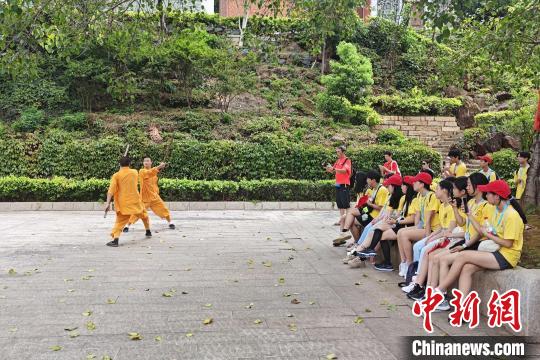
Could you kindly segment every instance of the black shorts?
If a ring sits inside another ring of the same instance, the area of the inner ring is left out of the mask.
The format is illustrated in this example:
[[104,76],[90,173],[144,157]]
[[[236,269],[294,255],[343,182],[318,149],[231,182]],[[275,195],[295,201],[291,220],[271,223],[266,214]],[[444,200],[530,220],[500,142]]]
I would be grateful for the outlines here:
[[350,208],[350,192],[348,187],[344,185],[339,186],[341,187],[336,187],[336,202],[338,209],[346,209]]
[[493,252],[493,254],[498,263],[501,270],[504,270],[513,268],[513,267],[504,257],[499,251],[495,251],[497,252]]
[[355,217],[360,224],[364,227],[368,225],[373,219],[373,218],[370,214],[366,214],[367,216],[366,220],[363,220],[362,217],[365,214],[361,214],[357,216],[355,216]]
[[396,224],[396,226],[391,229],[397,234],[400,229],[408,227],[408,225],[402,224]]

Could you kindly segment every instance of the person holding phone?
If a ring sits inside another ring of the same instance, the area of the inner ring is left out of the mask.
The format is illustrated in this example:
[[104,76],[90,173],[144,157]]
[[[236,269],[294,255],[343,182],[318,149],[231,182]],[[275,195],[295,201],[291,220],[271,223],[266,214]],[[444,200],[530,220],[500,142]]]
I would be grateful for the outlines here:
[[334,165],[326,164],[326,171],[329,173],[335,174],[336,202],[340,215],[338,222],[335,224],[340,226],[340,230],[343,230],[344,219],[348,209],[350,208],[350,179],[352,171],[352,161],[345,155],[346,147],[342,145],[335,149],[337,157]]

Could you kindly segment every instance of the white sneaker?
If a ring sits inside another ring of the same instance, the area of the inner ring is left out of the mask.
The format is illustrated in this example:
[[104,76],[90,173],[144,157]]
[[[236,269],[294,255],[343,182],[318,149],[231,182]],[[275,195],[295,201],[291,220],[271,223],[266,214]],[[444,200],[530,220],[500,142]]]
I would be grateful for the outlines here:
[[349,254],[343,259],[343,263],[345,264],[349,264],[347,263],[352,260],[357,256],[351,254]]
[[407,271],[407,267],[408,268],[406,263],[402,262],[399,266],[399,276],[403,276],[402,277],[406,276]]
[[410,292],[414,289],[415,283],[411,281],[407,286],[401,288],[402,291],[408,294]]

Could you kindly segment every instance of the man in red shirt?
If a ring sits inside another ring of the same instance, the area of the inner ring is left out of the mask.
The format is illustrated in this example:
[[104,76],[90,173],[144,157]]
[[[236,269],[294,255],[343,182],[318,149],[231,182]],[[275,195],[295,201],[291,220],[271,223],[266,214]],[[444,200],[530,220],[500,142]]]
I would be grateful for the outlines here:
[[386,179],[395,174],[401,175],[399,168],[399,167],[396,161],[392,159],[392,152],[388,151],[384,151],[384,156],[386,161],[383,165],[379,165],[380,171],[381,171],[381,175]]
[[350,193],[349,189],[352,170],[352,163],[350,159],[345,156],[345,146],[340,146],[336,148],[336,153],[338,158],[334,165],[327,164],[326,171],[330,173],[334,173],[336,181],[335,185],[336,189],[336,203],[340,213],[340,219],[336,224],[343,228],[343,221],[346,215],[348,207],[350,209]]

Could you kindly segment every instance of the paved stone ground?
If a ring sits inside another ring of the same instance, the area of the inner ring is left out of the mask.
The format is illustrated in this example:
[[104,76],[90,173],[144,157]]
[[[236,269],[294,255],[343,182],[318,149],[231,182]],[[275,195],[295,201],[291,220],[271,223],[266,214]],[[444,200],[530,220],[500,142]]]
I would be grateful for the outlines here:
[[[5,359],[85,359],[90,353],[101,359],[105,354],[114,359],[324,359],[332,352],[340,359],[404,359],[400,341],[403,335],[424,335],[420,319],[411,315],[411,305],[395,284],[399,281],[396,273],[380,273],[371,268],[351,269],[341,263],[345,249],[328,246],[338,231],[333,225],[336,212],[320,211],[214,211],[173,213],[178,230],[167,230],[164,222],[153,218],[154,237],[146,240],[141,223],[121,238],[121,246],[115,249],[104,246],[114,217],[104,219],[99,212],[42,212],[1,212],[3,231],[0,247],[0,358]],[[476,330],[456,329],[447,325],[446,314],[435,314],[436,335],[495,335],[508,333],[487,328],[484,320]],[[143,338],[139,341],[129,340],[128,332],[139,332]],[[71,338],[65,329],[75,327],[80,336]],[[95,330],[87,330],[89,320],[95,324]],[[203,325],[203,319],[212,318],[214,323]],[[50,346],[62,346],[61,351],[51,351]],[[362,317],[363,323],[354,323],[358,316]],[[89,316],[83,315],[88,309],[93,313]],[[300,300],[299,304],[290,303],[294,299]],[[17,274],[7,274],[13,268]],[[116,302],[108,305],[108,298]],[[172,297],[162,296],[167,291]]]

